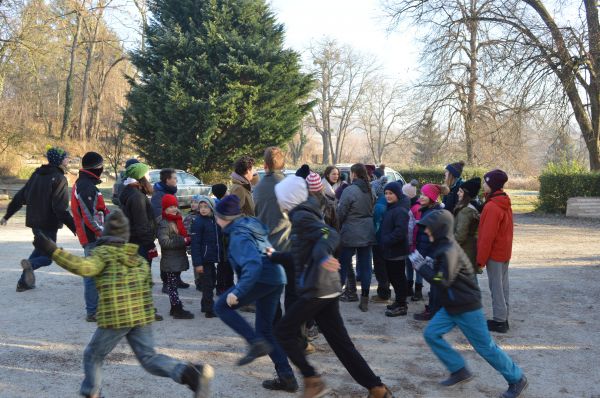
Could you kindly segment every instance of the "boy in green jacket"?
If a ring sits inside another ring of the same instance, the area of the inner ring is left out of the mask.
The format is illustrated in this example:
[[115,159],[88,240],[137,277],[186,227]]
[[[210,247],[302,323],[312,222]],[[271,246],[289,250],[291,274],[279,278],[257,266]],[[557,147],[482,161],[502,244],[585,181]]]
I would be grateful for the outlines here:
[[39,250],[49,255],[58,265],[75,274],[86,277],[94,277],[99,298],[96,316],[98,327],[84,353],[84,367],[85,377],[80,390],[81,395],[95,398],[100,396],[101,369],[104,358],[110,353],[124,336],[143,367],[153,375],[172,378],[176,382],[186,385],[195,392],[195,397],[208,397],[210,380],[215,376],[212,367],[208,365],[185,363],[155,352],[151,324],[154,319],[154,309],[151,292],[151,275],[146,261],[137,254],[139,246],[129,243],[129,221],[121,210],[116,210],[110,214],[106,220],[102,237],[98,241],[90,257],[84,258],[73,255],[57,247],[55,243],[42,234],[36,235],[33,245]]

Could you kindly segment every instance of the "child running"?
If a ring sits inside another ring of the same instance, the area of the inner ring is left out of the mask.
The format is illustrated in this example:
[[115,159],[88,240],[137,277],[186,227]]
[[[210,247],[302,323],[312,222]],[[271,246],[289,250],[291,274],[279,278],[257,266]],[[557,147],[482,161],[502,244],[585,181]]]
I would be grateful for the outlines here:
[[497,346],[490,336],[481,304],[481,294],[474,275],[473,267],[465,253],[455,241],[453,231],[453,216],[449,211],[432,211],[419,222],[432,243],[429,257],[424,258],[418,251],[410,255],[413,266],[427,281],[436,286],[441,307],[432,318],[424,332],[424,338],[434,353],[444,364],[450,373],[450,377],[439,384],[448,387],[470,380],[473,376],[467,367],[464,358],[444,340],[443,336],[457,326],[480,356],[482,357],[503,376],[509,385],[508,390],[502,394],[501,398],[517,398],[526,389],[528,382],[522,371],[508,355]]
[[158,240],[161,247],[161,257],[160,264],[161,272],[165,273],[169,298],[171,306],[170,314],[175,319],[193,319],[194,315],[190,312],[185,310],[178,294],[179,274],[189,268],[189,263],[187,255],[186,247],[190,245],[191,241],[183,224],[183,220],[178,207],[178,202],[175,196],[170,194],[165,194],[162,199],[161,203],[162,209],[162,218],[159,223],[158,230]]
[[214,215],[214,203],[211,198],[204,196],[198,196],[198,209],[199,215],[196,217],[191,226],[191,241],[192,263],[197,274],[201,276],[202,288],[201,310],[205,315],[206,319],[216,317],[213,309],[214,303],[214,290],[216,286],[217,274],[218,265],[223,262],[223,238],[221,229],[217,224]]
[[339,308],[339,298],[341,294],[341,287],[339,269],[341,264],[332,256],[340,240],[339,234],[331,227],[324,223],[320,205],[314,197],[309,197],[307,185],[303,178],[291,175],[275,186],[275,191],[280,207],[289,214],[292,225],[291,237],[292,243],[291,253],[271,253],[273,261],[288,261],[296,267],[298,299],[286,312],[276,327],[276,336],[290,359],[300,370],[304,378],[304,398],[324,397],[329,391],[319,374],[308,362],[304,350],[304,346],[298,336],[301,325],[313,318],[337,357],[355,380],[369,391],[369,398],[393,398],[393,394],[375,374],[355,347],[345,327]]
[[99,297],[96,315],[98,327],[84,353],[83,361],[85,377],[79,393],[85,397],[100,398],[102,367],[104,359],[122,339],[126,338],[136,356],[144,368],[153,375],[171,378],[178,383],[186,385],[195,392],[195,397],[207,398],[209,394],[209,383],[215,373],[210,365],[185,363],[155,352],[151,324],[154,319],[154,309],[150,284],[151,276],[146,260],[138,254],[138,245],[128,243],[130,233],[129,222],[121,210],[116,209],[106,219],[103,234],[97,241],[90,257],[82,258],[57,248],[56,244],[44,235],[35,235],[34,245],[37,249],[49,255],[59,265],[68,271],[81,276],[94,277]]

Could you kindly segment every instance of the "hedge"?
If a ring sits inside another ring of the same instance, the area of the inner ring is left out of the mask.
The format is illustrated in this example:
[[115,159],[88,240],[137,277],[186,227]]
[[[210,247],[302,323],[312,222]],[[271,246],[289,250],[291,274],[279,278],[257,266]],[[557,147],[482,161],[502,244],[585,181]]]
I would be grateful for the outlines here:
[[[396,169],[404,178],[408,182],[414,179],[418,180],[421,186],[428,183],[435,183],[440,184],[444,182],[444,170],[443,166],[438,168],[430,168],[408,169]],[[482,178],[483,176],[488,170],[481,168],[464,168],[461,178],[466,181],[467,180],[474,177],[478,177]],[[394,168],[392,164],[390,167]]]
[[566,213],[567,202],[570,197],[600,197],[600,173],[584,172],[570,173],[572,172],[545,172],[539,177],[540,185],[539,200],[537,209],[544,212],[551,213]]

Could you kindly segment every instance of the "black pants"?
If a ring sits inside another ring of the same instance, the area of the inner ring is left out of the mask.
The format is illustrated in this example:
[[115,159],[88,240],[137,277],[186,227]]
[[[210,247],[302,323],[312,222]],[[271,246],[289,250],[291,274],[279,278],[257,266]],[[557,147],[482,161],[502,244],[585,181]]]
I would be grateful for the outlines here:
[[340,361],[357,383],[368,389],[382,385],[380,378],[375,375],[360,353],[356,349],[346,330],[340,312],[338,298],[326,299],[309,299],[299,298],[286,313],[277,326],[275,332],[276,337],[290,360],[301,372],[304,377],[312,377],[318,375],[316,371],[308,362],[304,353],[304,348],[296,338],[298,329],[309,319],[314,319],[328,343]]
[[373,253],[373,263],[375,276],[378,283],[377,294],[380,298],[385,299],[389,299],[391,295],[390,284],[387,271],[386,265],[386,261],[383,257],[379,246],[375,245],[372,249]]
[[217,274],[217,266],[213,263],[207,263],[203,265],[203,272],[200,277],[201,281],[202,292],[201,307],[201,312],[213,311],[214,301],[214,290],[216,286]]
[[406,303],[406,298],[408,290],[406,275],[405,271],[406,263],[405,258],[400,260],[385,260],[387,275],[391,284],[393,287],[395,295],[395,301],[398,303]]
[[233,270],[228,262],[225,261],[218,263],[216,275],[216,286],[217,294],[220,295],[224,292],[231,288],[234,284],[234,275]]
[[[284,307],[286,313],[298,299],[298,295],[296,290],[295,275],[295,270],[292,264],[282,265],[282,266],[286,275],[287,282],[284,293]],[[296,338],[302,346],[304,348],[306,348],[308,341],[306,329],[306,325],[304,323],[298,331],[297,330]],[[281,307],[281,303],[279,301],[274,320],[274,326],[276,326],[283,316],[283,311]]]

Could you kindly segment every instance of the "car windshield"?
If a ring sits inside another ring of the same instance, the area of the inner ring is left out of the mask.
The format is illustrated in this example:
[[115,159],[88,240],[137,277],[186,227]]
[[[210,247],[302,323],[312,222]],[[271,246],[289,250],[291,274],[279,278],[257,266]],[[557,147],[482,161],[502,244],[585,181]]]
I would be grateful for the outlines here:
[[158,171],[154,171],[156,172],[150,172],[149,175],[150,179],[148,180],[152,183],[155,183],[159,181],[160,179],[160,172]]
[[179,181],[181,184],[190,185],[198,184],[200,180],[194,176],[190,174],[186,173],[178,173],[178,177]]

